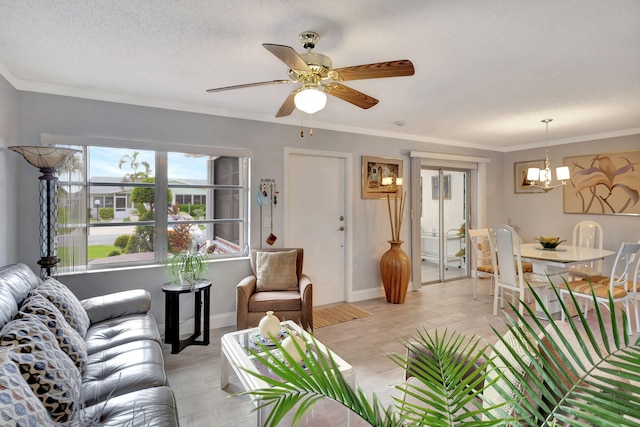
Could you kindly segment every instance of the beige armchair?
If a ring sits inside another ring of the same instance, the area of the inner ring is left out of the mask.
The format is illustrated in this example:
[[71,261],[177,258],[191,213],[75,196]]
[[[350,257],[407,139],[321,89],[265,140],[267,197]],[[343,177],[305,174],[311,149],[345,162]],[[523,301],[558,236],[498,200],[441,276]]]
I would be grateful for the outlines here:
[[278,248],[266,248],[250,251],[250,261],[253,274],[243,279],[237,286],[237,330],[245,329],[256,326],[267,311],[271,311],[281,320],[291,320],[301,324],[304,329],[313,330],[312,293],[312,286],[311,279],[306,275],[302,273],[303,261],[303,248],[288,249]]

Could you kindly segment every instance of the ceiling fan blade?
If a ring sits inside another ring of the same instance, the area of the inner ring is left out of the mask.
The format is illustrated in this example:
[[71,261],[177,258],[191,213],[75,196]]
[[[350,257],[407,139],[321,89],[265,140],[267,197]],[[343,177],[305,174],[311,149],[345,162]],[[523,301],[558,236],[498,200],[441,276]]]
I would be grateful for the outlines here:
[[355,105],[361,108],[366,109],[371,108],[379,102],[378,100],[363,93],[338,83],[332,82],[324,85],[324,91],[329,94]]
[[275,117],[282,117],[290,115],[294,110],[295,108],[294,98],[296,91],[292,91],[285,100],[284,102],[278,111]]
[[273,81],[268,81],[252,83],[238,85],[216,88],[208,89],[205,91],[210,93],[223,91],[250,87],[268,85],[275,84],[296,83],[291,80],[271,80]]
[[331,76],[332,79],[340,81],[359,80],[364,79],[409,76],[413,75],[415,71],[411,61],[405,59],[369,64],[346,67],[333,70],[338,76]]
[[303,71],[311,71],[310,67],[294,49],[288,46],[273,44],[264,43],[263,46],[287,65],[290,69],[294,70]]

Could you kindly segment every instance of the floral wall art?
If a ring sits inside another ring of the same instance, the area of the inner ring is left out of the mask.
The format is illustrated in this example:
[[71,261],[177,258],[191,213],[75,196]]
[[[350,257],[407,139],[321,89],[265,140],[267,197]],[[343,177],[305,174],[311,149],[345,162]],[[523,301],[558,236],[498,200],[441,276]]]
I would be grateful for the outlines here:
[[564,158],[564,164],[570,168],[571,180],[564,188],[564,213],[640,215],[640,151],[621,152],[569,157]]

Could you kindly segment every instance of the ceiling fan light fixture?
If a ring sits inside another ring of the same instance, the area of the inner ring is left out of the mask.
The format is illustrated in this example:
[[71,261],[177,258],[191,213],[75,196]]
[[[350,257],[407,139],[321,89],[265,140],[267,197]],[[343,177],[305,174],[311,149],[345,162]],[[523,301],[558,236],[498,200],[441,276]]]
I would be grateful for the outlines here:
[[294,102],[297,109],[309,114],[313,114],[321,110],[326,106],[327,98],[325,93],[315,87],[304,87],[294,96]]

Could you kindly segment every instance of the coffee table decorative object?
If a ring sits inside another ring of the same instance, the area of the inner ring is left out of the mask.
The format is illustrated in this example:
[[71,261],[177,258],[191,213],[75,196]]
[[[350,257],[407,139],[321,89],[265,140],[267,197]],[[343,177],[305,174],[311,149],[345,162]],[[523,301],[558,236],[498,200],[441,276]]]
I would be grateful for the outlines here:
[[282,341],[282,349],[297,363],[301,362],[304,354],[307,352],[307,344],[301,337],[294,333],[292,333]]
[[276,342],[281,342],[289,336],[289,332],[285,329],[281,329],[275,334],[270,334],[267,338],[262,334],[259,329],[255,328],[251,333],[250,338],[253,344],[258,345],[270,346],[274,346]]
[[280,330],[280,320],[275,316],[273,311],[267,311],[265,316],[259,321],[258,329],[263,338],[276,337]]
[[[262,337],[258,328],[252,328],[229,333],[222,336],[221,340],[220,387],[225,388],[229,382],[229,368],[232,368],[242,385],[245,394],[250,396],[257,409],[257,425],[262,426],[269,422],[271,407],[263,398],[268,398],[268,394],[258,395],[249,393],[257,390],[268,389],[277,384],[281,377],[278,375],[285,370],[298,372],[307,371],[311,373],[334,369],[339,370],[347,382],[353,387],[355,383],[355,373],[353,367],[346,362],[294,322],[289,320],[280,323],[280,329],[276,341],[271,340],[267,345],[262,343]],[[349,426],[351,423],[351,413],[347,411],[346,415]],[[266,361],[271,365],[277,365],[276,369],[267,366]],[[261,337],[258,343],[256,337]]]

